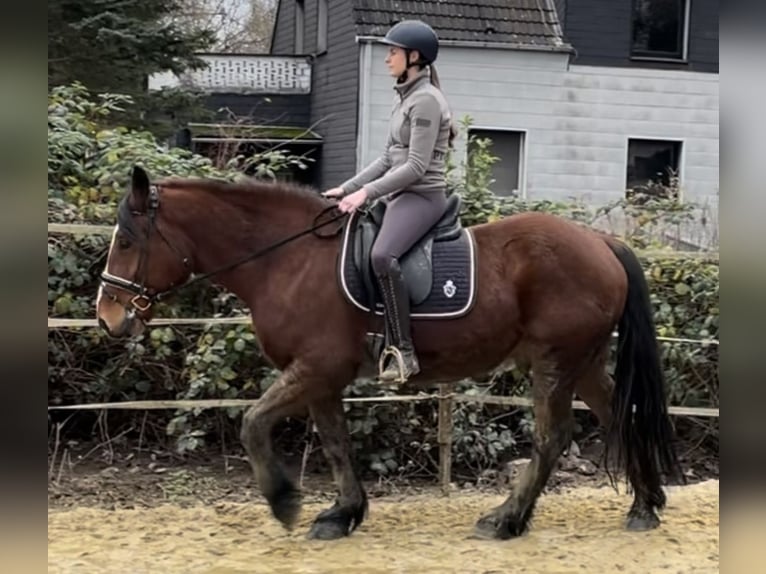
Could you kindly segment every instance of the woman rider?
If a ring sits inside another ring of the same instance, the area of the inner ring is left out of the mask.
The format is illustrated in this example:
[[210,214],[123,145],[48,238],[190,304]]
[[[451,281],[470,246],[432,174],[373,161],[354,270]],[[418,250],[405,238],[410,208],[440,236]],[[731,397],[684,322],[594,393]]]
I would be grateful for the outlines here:
[[341,185],[323,193],[328,197],[342,197],[338,207],[343,212],[352,212],[369,201],[381,200],[387,203],[381,228],[371,253],[371,264],[381,288],[386,318],[387,347],[383,356],[393,356],[399,360],[389,361],[379,376],[381,380],[402,382],[420,371],[411,336],[409,296],[398,261],[442,216],[446,208],[446,155],[455,134],[448,105],[442,93],[433,64],[437,57],[439,45],[437,35],[430,26],[418,20],[406,20],[393,26],[382,41],[389,46],[385,63],[396,80],[394,88],[396,92],[387,143],[382,155],[359,173]]

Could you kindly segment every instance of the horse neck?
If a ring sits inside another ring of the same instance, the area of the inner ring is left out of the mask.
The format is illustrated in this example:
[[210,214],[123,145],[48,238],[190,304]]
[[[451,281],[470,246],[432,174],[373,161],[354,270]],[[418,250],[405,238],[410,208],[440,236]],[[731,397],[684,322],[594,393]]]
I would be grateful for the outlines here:
[[[172,190],[173,204],[177,205],[178,223],[191,244],[195,274],[204,274],[213,272],[251,254],[264,250],[289,236],[308,229],[323,206],[321,200],[312,201],[307,197],[270,190],[266,192],[234,188],[221,192],[200,189]],[[252,306],[260,288],[266,286],[268,277],[277,274],[296,272],[306,261],[305,249],[307,238],[303,238],[294,245],[289,243],[268,251],[262,255],[215,275],[211,280],[222,285]]]

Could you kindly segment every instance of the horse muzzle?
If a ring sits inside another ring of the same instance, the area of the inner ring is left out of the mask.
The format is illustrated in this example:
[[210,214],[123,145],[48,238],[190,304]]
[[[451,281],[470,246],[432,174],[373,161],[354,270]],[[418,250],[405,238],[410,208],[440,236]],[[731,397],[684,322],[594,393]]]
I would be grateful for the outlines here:
[[109,323],[102,317],[98,317],[98,323],[101,329],[112,338],[121,339],[137,336],[143,333],[146,327],[145,322],[132,311],[128,311],[118,323]]

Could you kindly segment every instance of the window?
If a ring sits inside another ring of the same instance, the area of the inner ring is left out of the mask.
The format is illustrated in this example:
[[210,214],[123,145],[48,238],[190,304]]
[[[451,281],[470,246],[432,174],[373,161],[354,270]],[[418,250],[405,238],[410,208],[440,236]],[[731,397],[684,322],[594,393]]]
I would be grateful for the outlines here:
[[328,22],[328,4],[327,0],[319,0],[318,3],[317,32],[317,43],[316,50],[318,54],[326,52],[327,48]]
[[494,181],[490,184],[489,188],[495,195],[504,196],[521,195],[523,186],[524,176],[523,170],[524,164],[524,153],[525,133],[520,131],[480,129],[470,129],[469,134],[469,154],[477,149],[478,145],[472,138],[490,139],[491,143],[488,152],[499,159],[491,167],[491,176]]
[[304,25],[305,9],[304,0],[295,0],[295,28],[294,32],[295,38],[295,54],[299,55],[304,53]]
[[628,144],[627,170],[626,185],[629,196],[638,193],[669,198],[678,198],[678,180],[682,142],[674,141],[639,139],[629,139]]
[[686,36],[688,12],[688,0],[633,0],[633,8],[632,23],[633,29],[631,55],[635,57],[675,59],[686,59]]

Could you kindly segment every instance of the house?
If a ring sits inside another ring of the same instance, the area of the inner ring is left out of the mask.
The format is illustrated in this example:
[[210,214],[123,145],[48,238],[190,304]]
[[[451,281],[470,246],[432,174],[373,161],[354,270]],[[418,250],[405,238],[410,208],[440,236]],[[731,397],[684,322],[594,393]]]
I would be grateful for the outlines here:
[[[436,67],[455,117],[472,116],[474,133],[493,138],[493,152],[502,159],[495,167],[495,193],[557,200],[575,197],[597,204],[623,197],[626,190],[658,177],[668,180],[668,167],[676,172],[685,197],[718,203],[718,0],[419,0],[280,0],[272,40],[272,54],[312,54],[311,124],[322,137],[322,159],[316,183],[322,187],[334,186],[374,159],[384,146],[393,90],[383,62],[386,48],[379,42],[391,25],[404,18],[419,18],[429,23],[439,34],[442,45]],[[465,153],[465,133],[457,142],[457,156]]]
[[324,138],[311,128],[312,57],[302,55],[242,54],[224,53],[203,53],[197,55],[208,64],[206,68],[184,73],[180,78],[171,72],[153,74],[148,79],[149,90],[159,90],[166,87],[179,88],[200,94],[205,108],[213,116],[212,120],[189,123],[176,136],[172,144],[191,149],[221,163],[238,154],[249,156],[254,152],[277,149],[314,160],[305,163],[307,169],[289,168],[292,179],[309,184],[318,180],[317,168]]
[[[383,65],[386,49],[379,41],[390,27],[401,19],[419,18],[433,25],[442,44],[436,67],[455,118],[472,117],[471,133],[492,138],[492,151],[501,159],[494,167],[494,193],[537,199],[564,200],[574,197],[596,205],[624,197],[626,190],[677,175],[683,198],[718,207],[718,0],[279,0],[269,55],[219,55],[219,72],[206,71],[193,82],[215,92],[215,104],[226,103],[255,118],[250,122],[266,131],[260,142],[281,141],[269,126],[290,126],[301,132],[284,138],[284,144],[308,151],[318,160],[314,171],[306,175],[315,186],[325,188],[339,184],[374,159],[384,149],[394,83]],[[465,157],[467,133],[456,140],[455,158]],[[210,127],[196,126],[191,137],[204,144],[200,131]]]

